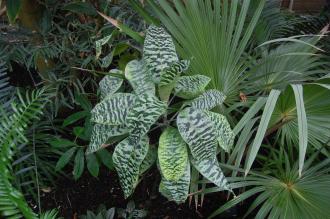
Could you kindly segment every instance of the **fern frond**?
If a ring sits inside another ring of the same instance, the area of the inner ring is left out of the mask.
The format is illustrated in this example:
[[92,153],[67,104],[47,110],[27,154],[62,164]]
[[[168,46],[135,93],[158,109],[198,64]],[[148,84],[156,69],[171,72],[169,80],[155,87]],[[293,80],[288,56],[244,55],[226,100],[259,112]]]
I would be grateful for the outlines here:
[[5,63],[0,62],[0,104],[1,104],[3,108],[7,108],[9,105],[11,101],[11,94],[13,90],[13,87],[9,85],[9,79],[6,72],[6,68],[4,64]]
[[41,89],[30,92],[27,92],[24,96],[20,93],[18,93],[19,104],[12,104],[11,115],[9,116],[7,111],[1,107],[0,108],[0,161],[0,215],[1,215],[7,218],[21,218],[32,219],[37,218],[37,215],[30,209],[21,193],[16,189],[15,189],[11,183],[13,179],[11,163],[17,144],[29,142],[28,141],[25,136],[25,131],[31,122],[37,120],[40,115],[42,114],[43,108],[47,102],[48,96],[45,89]]

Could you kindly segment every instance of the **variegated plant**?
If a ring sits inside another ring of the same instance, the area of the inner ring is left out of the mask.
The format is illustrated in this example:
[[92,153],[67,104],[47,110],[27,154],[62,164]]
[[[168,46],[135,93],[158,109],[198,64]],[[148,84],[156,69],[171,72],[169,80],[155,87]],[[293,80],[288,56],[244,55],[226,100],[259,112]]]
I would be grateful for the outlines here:
[[[217,158],[218,147],[228,152],[232,147],[234,135],[226,118],[222,115],[211,111],[215,106],[222,104],[226,96],[216,90],[205,90],[211,79],[203,75],[183,76],[189,66],[189,60],[179,60],[171,37],[164,29],[154,26],[150,26],[146,36],[142,60],[133,60],[127,64],[124,75],[132,89],[131,93],[118,92],[123,84],[123,79],[116,77],[112,74],[104,77],[100,84],[100,89],[102,100],[92,111],[92,120],[95,124],[90,144],[87,153],[92,153],[106,146],[111,138],[121,136],[121,140],[117,145],[113,154],[113,161],[118,174],[125,197],[131,196],[138,182],[141,174],[157,161],[162,178],[159,188],[160,192],[169,199],[181,204],[187,199],[190,182],[191,164],[207,179],[224,190],[230,190],[225,177],[220,168]],[[157,147],[149,145],[149,137],[154,138],[152,130],[163,130]],[[173,100],[180,100],[173,104]],[[120,73],[117,69],[115,73]]]

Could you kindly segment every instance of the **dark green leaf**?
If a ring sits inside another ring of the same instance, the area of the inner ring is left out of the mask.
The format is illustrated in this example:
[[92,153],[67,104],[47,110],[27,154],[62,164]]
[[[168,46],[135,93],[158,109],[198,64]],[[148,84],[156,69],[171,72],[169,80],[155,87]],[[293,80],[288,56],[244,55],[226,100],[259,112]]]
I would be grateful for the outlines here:
[[76,151],[76,149],[78,148],[74,147],[64,153],[60,158],[57,163],[55,169],[56,171],[60,170],[65,166],[67,165],[73,155]]
[[90,154],[86,156],[87,162],[87,168],[91,174],[92,176],[97,177],[99,173],[99,163],[95,155],[94,154]]
[[79,111],[81,112],[77,112],[71,115],[64,120],[62,127],[65,127],[74,123],[85,117],[87,117],[90,113],[86,111]]
[[84,168],[84,159],[85,161],[84,154],[84,150],[81,148],[80,148],[77,153],[75,157],[74,163],[74,167],[73,174],[75,180],[79,179],[83,172]]
[[63,10],[67,10],[76,13],[81,14],[81,13],[92,16],[96,16],[97,14],[97,12],[93,5],[87,2],[73,2],[68,4],[63,7]]
[[21,0],[7,0],[6,2],[7,14],[10,22],[13,23],[15,20],[19,12],[21,4]]
[[50,145],[55,148],[61,148],[70,146],[74,146],[76,145],[75,143],[71,141],[66,139],[57,138],[49,142]]
[[96,154],[97,156],[103,164],[111,170],[115,169],[114,168],[113,162],[112,159],[112,154],[105,149],[103,149],[96,152]]

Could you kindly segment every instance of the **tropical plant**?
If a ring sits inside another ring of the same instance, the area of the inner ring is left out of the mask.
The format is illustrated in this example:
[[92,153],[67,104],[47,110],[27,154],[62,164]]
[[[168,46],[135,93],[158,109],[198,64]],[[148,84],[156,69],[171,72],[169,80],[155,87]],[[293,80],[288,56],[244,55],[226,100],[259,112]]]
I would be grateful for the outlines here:
[[87,211],[86,215],[82,215],[78,218],[85,219],[114,219],[115,217],[115,208],[111,208],[107,210],[105,206],[104,205],[100,205],[95,213],[91,211]]
[[[150,26],[146,36],[142,60],[134,60],[128,63],[125,69],[125,75],[118,70],[107,76],[100,83],[100,88],[102,100],[92,111],[91,121],[95,122],[88,153],[92,153],[107,146],[108,140],[115,136],[124,136],[115,149],[113,155],[113,162],[119,176],[120,182],[126,198],[131,195],[139,180],[139,176],[155,162],[157,156],[153,153],[158,152],[159,168],[162,176],[162,180],[159,187],[160,192],[169,199],[180,203],[185,201],[188,195],[190,180],[190,168],[191,164],[204,176],[220,188],[231,191],[217,161],[217,144],[223,150],[230,151],[234,139],[234,135],[225,117],[221,114],[210,111],[225,100],[225,95],[215,90],[203,91],[210,81],[208,77],[199,75],[191,76],[181,76],[189,68],[189,61],[178,59],[172,39],[163,29],[155,26]],[[148,134],[154,136],[154,131],[160,128],[161,133],[157,151],[149,144]],[[131,93],[116,92],[122,85],[124,75],[133,89]]]

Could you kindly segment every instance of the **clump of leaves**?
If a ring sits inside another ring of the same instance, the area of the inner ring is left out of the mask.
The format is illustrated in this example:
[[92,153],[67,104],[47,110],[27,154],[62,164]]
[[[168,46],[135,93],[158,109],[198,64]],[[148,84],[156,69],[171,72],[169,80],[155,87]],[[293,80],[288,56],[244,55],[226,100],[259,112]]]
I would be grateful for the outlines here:
[[[100,84],[102,101],[95,106],[91,113],[91,120],[94,124],[91,140],[87,153],[93,153],[104,147],[108,146],[113,137],[122,136],[113,153],[113,162],[119,176],[122,189],[126,198],[132,194],[142,173],[148,169],[158,158],[158,165],[162,178],[159,188],[160,192],[170,200],[180,203],[184,202],[188,196],[189,187],[191,179],[191,164],[207,179],[223,190],[231,190],[217,160],[218,146],[227,152],[231,149],[234,139],[234,135],[228,122],[224,116],[211,110],[224,102],[226,96],[217,90],[205,90],[210,81],[208,77],[201,75],[185,76],[184,74],[189,67],[189,60],[179,60],[171,37],[164,29],[154,26],[149,26],[144,45],[143,58],[139,60],[133,60],[127,64],[124,74],[118,70],[104,77]],[[125,78],[132,87],[132,92],[128,93],[118,92]],[[161,130],[158,147],[149,145],[149,137],[156,139],[155,130]]]

